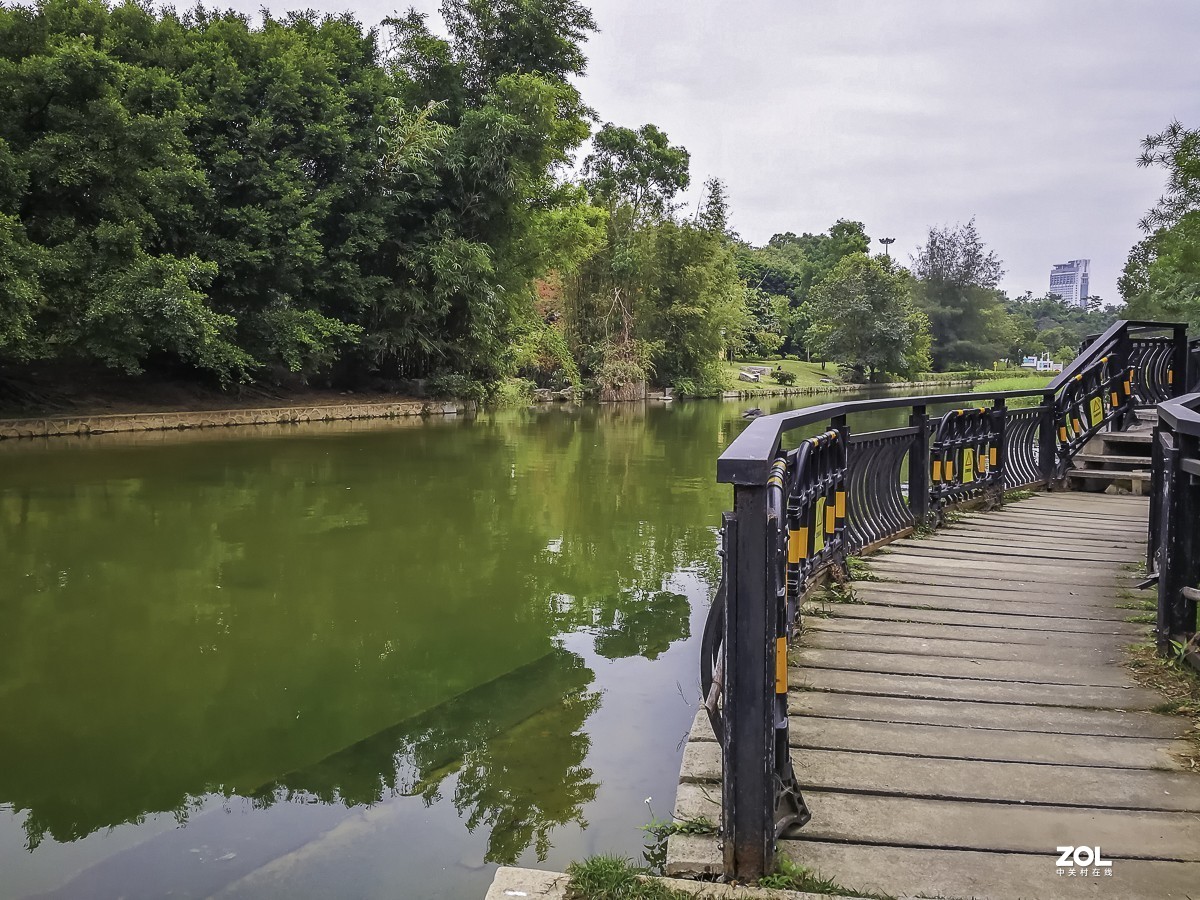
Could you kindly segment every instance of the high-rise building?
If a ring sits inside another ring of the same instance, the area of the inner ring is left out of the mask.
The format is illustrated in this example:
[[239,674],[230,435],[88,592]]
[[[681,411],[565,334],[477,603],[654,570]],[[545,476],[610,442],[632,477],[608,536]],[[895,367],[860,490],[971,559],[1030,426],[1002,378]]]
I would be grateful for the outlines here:
[[1058,295],[1068,304],[1086,308],[1089,291],[1089,259],[1080,259],[1061,264],[1055,264],[1052,268],[1050,276],[1049,293]]

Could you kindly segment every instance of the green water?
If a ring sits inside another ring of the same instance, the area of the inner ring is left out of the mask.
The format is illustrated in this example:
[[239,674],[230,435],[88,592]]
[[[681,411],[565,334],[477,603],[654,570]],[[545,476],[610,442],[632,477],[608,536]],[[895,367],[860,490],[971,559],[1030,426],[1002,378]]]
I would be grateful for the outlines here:
[[[558,868],[593,852],[617,851],[639,859],[649,810],[669,816],[684,736],[697,709],[696,642],[716,579],[716,529],[731,492],[714,482],[714,458],[742,427],[741,404],[713,402],[541,409],[446,420],[0,444],[0,897],[220,897],[481,898],[496,863]],[[874,416],[873,427],[902,423],[903,413]],[[801,404],[789,398],[758,403],[769,411]]]

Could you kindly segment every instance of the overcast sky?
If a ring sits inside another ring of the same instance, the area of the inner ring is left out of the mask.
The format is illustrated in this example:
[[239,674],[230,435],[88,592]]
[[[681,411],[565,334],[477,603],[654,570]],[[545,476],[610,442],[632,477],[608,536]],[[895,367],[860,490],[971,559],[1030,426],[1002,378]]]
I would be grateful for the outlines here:
[[[592,0],[599,31],[587,44],[590,67],[580,89],[601,120],[634,127],[652,121],[691,152],[693,182],[720,176],[730,188],[734,228],[758,244],[780,231],[823,231],[839,217],[861,220],[872,237],[895,236],[892,253],[907,262],[932,224],[954,224],[975,217],[982,238],[1004,261],[1009,293],[1046,292],[1051,263],[1090,257],[1092,293],[1117,301],[1116,281],[1131,245],[1140,237],[1135,223],[1161,193],[1162,173],[1135,167],[1141,139],[1176,119],[1200,127],[1197,50],[1200,45],[1200,4],[1194,0],[1142,2],[1106,0],[901,0],[771,0]],[[414,5],[440,30],[436,0],[307,1],[320,10],[350,10],[367,25]],[[232,0],[247,12],[257,11],[261,0]]]

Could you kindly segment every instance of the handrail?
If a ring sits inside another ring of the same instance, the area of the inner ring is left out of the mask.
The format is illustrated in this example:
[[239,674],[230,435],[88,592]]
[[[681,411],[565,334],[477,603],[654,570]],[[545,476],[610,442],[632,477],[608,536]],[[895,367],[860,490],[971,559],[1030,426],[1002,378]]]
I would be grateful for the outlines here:
[[[964,502],[1001,503],[1005,489],[1052,485],[1064,476],[1075,454],[1101,429],[1122,429],[1140,407],[1182,394],[1189,352],[1183,324],[1119,320],[1094,339],[1046,388],[882,398],[832,403],[757,418],[733,440],[717,462],[717,481],[734,485],[734,510],[723,517],[721,585],[703,634],[701,680],[705,704],[723,752],[722,823],[726,874],[752,880],[772,870],[775,841],[784,828],[802,825],[810,816],[792,770],[787,711],[787,641],[797,621],[804,594],[818,573],[921,527],[937,527],[947,509]],[[847,419],[858,412],[909,408],[909,426],[867,433],[853,432]],[[820,424],[820,434],[784,451],[784,434]],[[932,405],[968,406],[931,417]],[[1032,408],[1009,405],[1030,398],[1036,401]]]
[[1200,393],[1191,393],[1158,404],[1158,423],[1153,434],[1151,512],[1148,533],[1148,564],[1157,580],[1158,597],[1155,635],[1160,654],[1182,657],[1200,671],[1200,639],[1198,631],[1196,586],[1200,583],[1200,418]]

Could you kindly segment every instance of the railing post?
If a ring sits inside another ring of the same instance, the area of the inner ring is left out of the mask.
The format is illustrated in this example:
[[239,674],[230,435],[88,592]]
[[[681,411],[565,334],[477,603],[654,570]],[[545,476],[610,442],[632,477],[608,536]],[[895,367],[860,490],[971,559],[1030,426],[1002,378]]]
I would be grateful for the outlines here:
[[728,578],[725,619],[725,676],[723,752],[725,771],[722,795],[725,874],[752,881],[774,870],[773,720],[773,647],[769,646],[773,623],[774,598],[768,596],[766,485],[735,485],[735,516],[725,524],[736,529],[730,544],[734,558],[725,560],[732,577]]
[[992,415],[994,420],[996,439],[996,461],[999,502],[1003,502],[1006,478],[1005,472],[1007,455],[1006,438],[1007,411],[1005,398],[996,398],[993,402],[993,408]]
[[1053,392],[1046,392],[1042,399],[1043,409],[1039,431],[1039,454],[1038,458],[1041,477],[1046,483],[1047,489],[1052,487],[1057,469],[1057,420],[1055,405],[1055,396]]
[[1151,486],[1148,517],[1146,567],[1147,573],[1157,573],[1158,546],[1162,536],[1161,508],[1164,495],[1164,486],[1165,472],[1161,438],[1163,427],[1161,423],[1155,425],[1152,435],[1151,448]]
[[917,433],[913,435],[909,456],[908,487],[908,498],[910,510],[919,527],[927,524],[930,506],[930,488],[929,419],[926,405],[913,405],[908,425],[917,429]]
[[1200,501],[1200,490],[1192,483],[1193,477],[1184,471],[1181,464],[1184,459],[1196,459],[1196,439],[1161,427],[1162,493],[1159,502],[1157,527],[1159,531],[1157,570],[1158,574],[1158,601],[1156,641],[1160,653],[1169,652],[1171,638],[1196,629],[1196,603],[1183,595],[1183,588],[1194,586],[1200,573],[1200,549],[1196,545],[1197,531],[1197,505]]
[[1177,323],[1173,328],[1173,351],[1170,366],[1172,374],[1169,396],[1175,398],[1187,392],[1188,388],[1188,343],[1186,325]]

